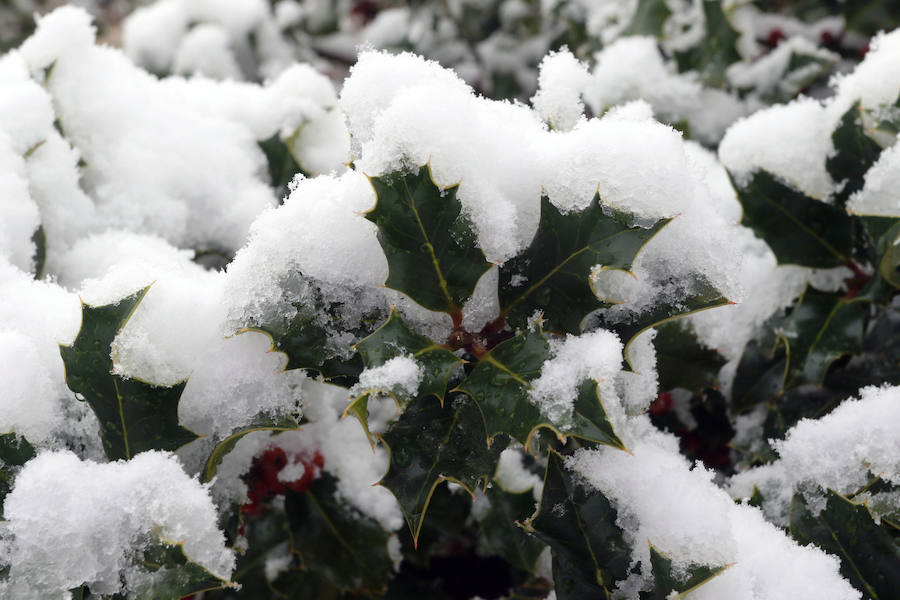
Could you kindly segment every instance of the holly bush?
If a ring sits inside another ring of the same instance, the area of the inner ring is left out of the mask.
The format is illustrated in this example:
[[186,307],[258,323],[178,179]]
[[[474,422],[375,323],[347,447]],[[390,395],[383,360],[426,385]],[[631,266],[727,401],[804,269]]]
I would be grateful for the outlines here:
[[[899,33],[875,34],[871,19],[896,16],[881,3],[736,2],[473,2],[382,6],[376,2],[234,3],[216,8],[166,0],[140,8],[124,21],[124,52],[98,43],[88,12],[66,6],[39,19],[33,32],[0,60],[0,356],[5,382],[0,397],[0,595],[12,598],[365,598],[880,599],[900,588],[900,268]],[[364,39],[395,52],[351,49]]]

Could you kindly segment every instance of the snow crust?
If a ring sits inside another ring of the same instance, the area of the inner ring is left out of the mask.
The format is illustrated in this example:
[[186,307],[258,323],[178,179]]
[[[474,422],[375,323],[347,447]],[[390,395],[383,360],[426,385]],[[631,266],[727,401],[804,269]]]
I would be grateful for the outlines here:
[[863,387],[858,397],[846,400],[832,412],[818,420],[803,419],[789,430],[784,440],[775,441],[775,448],[780,458],[776,462],[739,473],[731,478],[731,494],[741,498],[750,498],[755,485],[762,493],[767,516],[778,523],[787,524],[791,499],[798,491],[805,495],[812,510],[817,512],[825,507],[824,493],[827,488],[844,495],[851,495],[862,488],[875,476],[895,484],[900,483],[900,441],[893,426],[900,417],[900,387]]
[[774,525],[766,521],[759,509],[736,503],[712,481],[713,473],[698,465],[691,467],[679,453],[676,439],[655,429],[645,416],[631,418],[616,430],[629,447],[629,452],[607,447],[579,450],[566,461],[566,466],[582,477],[587,484],[605,494],[619,513],[617,522],[634,548],[632,562],[641,564],[641,572],[619,583],[617,597],[632,598],[651,581],[647,540],[672,559],[677,570],[696,563],[728,567],[724,572],[692,592],[691,596],[704,599],[725,598],[740,600],[803,599],[810,598],[858,599],[862,596],[840,575],[838,559],[823,552],[814,546],[800,546]]
[[85,584],[102,595],[126,591],[145,584],[147,575],[139,565],[142,549],[153,543],[181,544],[186,557],[226,581],[234,567],[234,557],[217,525],[217,514],[208,490],[186,474],[175,456],[160,452],[144,452],[130,460],[103,464],[81,460],[71,452],[44,452],[28,463],[17,476],[15,488],[4,501],[3,544],[0,548],[1,560],[10,565],[9,580],[0,584],[4,597],[29,598],[61,597],[68,589]]

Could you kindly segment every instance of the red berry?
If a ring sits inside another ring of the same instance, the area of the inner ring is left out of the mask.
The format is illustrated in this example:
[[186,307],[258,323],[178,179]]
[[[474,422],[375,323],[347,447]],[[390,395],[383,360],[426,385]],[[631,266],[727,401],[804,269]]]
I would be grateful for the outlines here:
[[784,33],[781,29],[776,27],[770,31],[765,41],[765,43],[768,47],[773,48],[777,46],[782,40],[787,39]]
[[672,409],[672,404],[673,402],[671,392],[663,392],[652,402],[649,408],[649,413],[653,416],[660,416],[668,412]]

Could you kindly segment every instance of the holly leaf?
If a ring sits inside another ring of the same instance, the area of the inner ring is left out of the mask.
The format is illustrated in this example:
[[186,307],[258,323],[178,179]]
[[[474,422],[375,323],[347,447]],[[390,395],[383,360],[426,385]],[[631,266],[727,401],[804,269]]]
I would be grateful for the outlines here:
[[419,397],[433,395],[443,402],[450,376],[457,367],[465,362],[446,347],[438,344],[427,337],[419,334],[409,328],[398,311],[392,309],[388,319],[382,326],[370,335],[357,343],[356,348],[361,356],[366,368],[375,368],[398,356],[411,356],[423,369],[423,377],[418,389]]
[[35,252],[33,256],[33,272],[36,279],[42,279],[46,261],[46,232],[41,224],[33,233],[31,240],[35,247]]
[[623,532],[616,524],[617,514],[607,498],[600,491],[584,489],[565,469],[561,458],[556,452],[550,451],[541,501],[536,514],[525,523],[525,528],[551,547],[555,587],[558,600],[598,598],[608,599],[615,583],[628,577],[631,550],[623,536]]
[[862,120],[862,113],[859,100],[845,112],[831,137],[836,152],[826,159],[826,167],[831,177],[840,189],[835,195],[835,203],[839,206],[844,206],[851,195],[863,187],[865,174],[878,159],[882,150],[880,146],[866,134]]
[[900,219],[892,219],[894,224],[882,235],[878,239],[875,250],[879,258],[877,263],[878,275],[891,286],[895,288],[900,288]]
[[253,423],[246,426],[236,428],[226,437],[215,445],[207,460],[203,471],[204,475],[203,480],[209,483],[215,476],[218,468],[224,458],[244,436],[251,433],[261,431],[279,432],[291,430],[298,430],[301,426],[291,417],[284,417],[280,419],[274,419],[266,416],[255,419]]
[[112,374],[111,345],[116,335],[125,325],[149,289],[149,286],[113,304],[98,306],[82,305],[82,326],[72,346],[60,346],[60,352],[65,366],[67,386],[87,402],[98,418],[101,438],[105,453],[110,460],[129,459],[136,454],[148,450],[174,450],[196,439],[197,435],[178,424],[178,404],[186,382],[181,382],[170,387],[156,386],[138,379]]
[[549,358],[549,342],[541,331],[527,330],[498,345],[480,357],[478,364],[460,386],[454,390],[465,393],[474,400],[481,412],[489,443],[498,435],[507,434],[524,444],[535,429],[541,426],[554,427],[529,398],[530,382],[538,377],[544,361]]
[[5,496],[11,491],[15,474],[21,466],[37,455],[33,446],[23,437],[11,431],[12,433],[0,434],[0,507],[2,507]]
[[291,531],[291,552],[299,558],[301,570],[319,575],[340,590],[379,593],[383,592],[393,571],[393,562],[388,551],[389,533],[373,520],[350,509],[337,500],[337,480],[325,472],[304,492],[287,491],[285,501],[285,508]]
[[397,499],[416,544],[429,503],[436,486],[445,481],[455,482],[472,494],[480,482],[487,482],[493,474],[500,454],[507,444],[506,438],[488,447],[485,442],[483,422],[476,407],[460,395],[455,401],[445,406],[428,398],[421,398],[409,406],[381,437],[390,452],[390,464],[387,472],[379,483],[391,491]]
[[779,339],[787,349],[787,366],[782,387],[785,391],[806,383],[820,386],[830,365],[841,356],[859,353],[862,349],[864,322],[867,312],[868,300],[863,298],[846,299],[832,294],[821,293],[809,288],[793,309],[791,314],[782,324],[778,332]]
[[189,559],[184,553],[182,545],[160,540],[160,542],[152,544],[143,551],[142,564],[150,575],[137,577],[134,582],[129,582],[129,596],[141,600],[155,600],[179,598],[199,593],[233,586],[234,584],[215,575],[205,568]]
[[531,489],[521,493],[512,493],[501,489],[499,485],[494,484],[486,490],[486,498],[490,506],[488,510],[479,520],[481,539],[489,552],[502,558],[515,567],[527,572],[534,572],[538,558],[545,546],[543,542],[528,534],[517,524],[524,521],[534,513],[535,500]]
[[317,371],[325,379],[340,383],[357,378],[362,370],[362,361],[355,355],[348,359],[331,356],[328,351],[328,334],[325,328],[311,317],[299,313],[284,329],[266,328],[248,328],[244,330],[258,331],[270,336],[273,341],[273,347],[286,355],[288,360],[284,370],[303,369]]
[[281,138],[280,134],[276,133],[268,139],[256,142],[265,155],[267,161],[270,183],[275,190],[279,198],[283,198],[287,193],[289,185],[297,173],[302,173],[302,169],[290,150],[288,143]]
[[728,361],[715,350],[705,347],[700,341],[692,329],[676,321],[665,323],[658,327],[656,336],[653,341],[656,350],[659,387],[660,391],[667,391],[679,387],[698,393],[703,389],[717,387],[719,370]]
[[900,587],[900,531],[890,523],[882,521],[881,525],[876,524],[865,504],[855,504],[832,490],[826,490],[827,501],[825,509],[815,516],[808,507],[802,495],[796,493],[791,503],[790,518],[790,533],[797,541],[804,545],[813,543],[825,551],[841,558],[841,572],[852,585],[874,600],[893,598]]
[[780,264],[794,264],[816,268],[830,268],[845,264],[851,256],[853,247],[853,220],[843,209],[812,198],[782,183],[769,173],[762,170],[755,173],[745,187],[734,184],[744,211],[743,224],[751,229],[770,246]]
[[723,10],[721,0],[703,0],[701,4],[705,14],[706,35],[702,37],[700,43],[692,48],[674,53],[679,73],[696,70],[701,81],[709,86],[727,88],[728,82],[725,73],[728,67],[741,58],[736,49],[739,34],[732,26]]
[[665,0],[639,0],[636,7],[634,14],[627,28],[623,31],[621,35],[638,35],[649,36],[660,38],[663,36],[663,26],[665,22],[670,16],[671,12]]
[[570,436],[579,439],[582,446],[592,446],[598,444],[606,445],[625,450],[624,444],[615,432],[609,420],[604,407],[597,382],[591,379],[586,379],[580,384],[573,408],[571,422],[568,426],[561,428],[545,423],[540,423],[530,432],[525,444],[528,448],[530,439],[539,428],[547,428],[553,431],[559,440],[563,440]]
[[758,405],[768,403],[781,396],[785,373],[787,358],[783,349],[766,352],[761,349],[757,341],[751,340],[745,348],[737,367],[732,387],[732,398],[731,405],[736,414],[745,412]]
[[730,304],[731,302],[726,298],[710,283],[704,278],[700,278],[691,284],[691,290],[685,298],[675,301],[661,299],[639,314],[633,316],[627,320],[615,320],[610,312],[605,310],[596,313],[592,328],[601,327],[616,333],[625,345],[623,353],[628,370],[631,369],[629,354],[629,348],[632,341],[639,335],[645,331],[673,320],[696,312]]
[[602,306],[590,286],[590,273],[596,264],[608,269],[630,270],[639,251],[670,219],[659,220],[649,228],[630,226],[628,216],[622,213],[605,211],[596,194],[588,207],[580,212],[563,213],[552,204],[546,196],[541,199],[541,216],[537,232],[528,249],[501,266],[499,292],[502,315],[515,327],[523,327],[536,311],[541,311],[550,329],[579,334],[581,322],[587,314]]
[[441,189],[434,182],[428,165],[419,168],[416,173],[397,173],[370,179],[377,198],[376,205],[364,216],[378,226],[378,239],[388,260],[389,272],[385,285],[405,294],[427,309],[458,315],[466,299],[470,297],[479,279],[490,266],[481,250],[475,245],[475,237],[468,222],[461,215],[461,204],[456,196],[457,186]]
[[686,574],[678,576],[674,573],[671,559],[650,544],[650,563],[654,579],[653,589],[649,592],[640,592],[640,600],[680,600],[699,587],[723,572],[728,566],[712,567],[701,565],[693,565],[688,568]]

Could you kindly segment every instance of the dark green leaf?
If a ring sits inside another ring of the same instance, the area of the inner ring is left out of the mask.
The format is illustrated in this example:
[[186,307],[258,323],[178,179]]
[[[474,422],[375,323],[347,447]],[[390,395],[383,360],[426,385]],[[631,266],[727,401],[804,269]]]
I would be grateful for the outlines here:
[[471,494],[481,481],[487,482],[494,473],[499,456],[507,444],[507,439],[495,440],[491,447],[486,446],[483,422],[476,407],[462,395],[445,407],[430,398],[421,398],[409,406],[381,437],[390,450],[390,463],[388,471],[380,483],[394,494],[399,503],[414,540],[418,538],[431,496],[437,486],[444,481],[452,481],[461,485]]
[[780,264],[794,264],[817,268],[830,268],[845,264],[851,256],[853,245],[853,219],[841,208],[818,201],[782,183],[766,171],[757,171],[746,186],[735,185],[744,211],[743,224],[751,229],[770,246]]
[[3,500],[12,488],[14,476],[18,469],[37,454],[35,450],[27,440],[15,433],[0,434],[0,507],[2,507]]
[[623,536],[623,532],[616,524],[617,513],[608,500],[600,491],[584,489],[564,468],[561,457],[556,452],[550,452],[540,506],[536,514],[525,526],[551,547],[556,594],[559,600],[577,600],[593,598],[607,599],[616,582],[627,578],[631,551]]
[[835,149],[835,154],[826,159],[826,167],[834,182],[841,188],[834,198],[837,205],[844,206],[849,196],[863,187],[865,174],[877,160],[882,148],[867,135],[863,126],[860,105],[858,101],[842,116],[840,123],[831,136]]
[[387,546],[390,533],[386,531],[376,522],[348,508],[336,499],[337,480],[328,474],[324,474],[304,492],[298,493],[289,491],[286,496],[285,507],[291,530],[291,551],[299,557],[300,569],[322,576],[334,586],[341,590],[377,593],[384,591],[393,569],[393,563]]
[[500,344],[484,355],[469,376],[456,390],[465,393],[475,400],[483,417],[487,435],[490,441],[498,434],[507,434],[524,444],[536,428],[543,425],[553,427],[529,397],[530,382],[539,376],[544,361],[549,358],[549,344],[543,332],[527,330]]
[[776,399],[781,393],[785,372],[787,358],[783,349],[769,352],[762,350],[757,341],[751,340],[745,348],[738,365],[733,382],[732,391],[732,408],[735,413],[745,412],[758,405],[768,403]]
[[449,349],[410,329],[396,310],[392,310],[387,322],[369,336],[357,343],[356,347],[367,369],[377,367],[396,357],[405,355],[412,356],[424,371],[423,378],[418,389],[419,397],[433,395],[443,402],[449,378],[457,366],[465,362],[452,353]]
[[787,347],[788,367],[784,377],[783,389],[787,390],[806,383],[821,385],[827,371],[831,364],[841,356],[861,352],[867,304],[865,299],[856,298],[848,300],[835,295],[821,293],[809,288],[781,326],[778,336]]
[[262,417],[243,427],[236,428],[224,439],[217,443],[206,462],[203,473],[205,482],[211,481],[216,474],[218,467],[226,456],[245,435],[259,431],[279,432],[299,429],[299,425],[293,418],[287,417],[278,420],[267,417]]
[[41,224],[34,232],[32,236],[32,241],[35,246],[35,253],[33,257],[33,262],[34,266],[33,271],[36,278],[40,280],[43,276],[46,259],[46,235],[43,227]]
[[895,288],[900,288],[900,220],[894,219],[894,225],[879,239],[876,247],[876,251],[880,258],[877,266],[878,270],[878,275],[887,283]]
[[689,567],[685,576],[677,576],[673,573],[672,560],[658,550],[650,543],[650,562],[654,579],[653,589],[649,592],[642,592],[640,596],[641,600],[675,600],[683,598],[692,591],[723,572],[727,566],[712,567],[701,565],[693,565]]
[[169,600],[176,599],[200,592],[224,588],[232,584],[213,574],[205,568],[187,558],[181,544],[172,544],[162,541],[151,546],[143,552],[142,565],[154,576],[139,579],[133,589],[129,589],[129,598],[133,597],[139,600]]
[[491,507],[480,519],[481,539],[489,552],[502,558],[514,566],[527,572],[533,572],[538,558],[545,546],[541,541],[525,532],[517,523],[523,522],[534,513],[535,500],[531,489],[521,493],[506,492],[496,484],[486,490],[486,498]]
[[541,311],[549,329],[560,332],[579,333],[581,322],[587,314],[602,306],[590,286],[590,273],[596,264],[609,269],[630,270],[637,254],[648,240],[671,220],[659,220],[651,228],[629,226],[627,215],[616,213],[607,214],[601,205],[599,195],[595,195],[590,205],[581,212],[562,213],[544,196],[541,201],[541,216],[537,232],[529,247],[521,254],[503,264],[500,270],[499,296],[503,314],[514,327],[522,327],[536,311]]
[[573,405],[572,423],[566,427],[557,427],[542,423],[535,428],[545,427],[552,430],[561,439],[569,436],[579,439],[583,445],[589,445],[600,444],[612,446],[624,450],[625,446],[612,427],[602,403],[598,383],[591,379],[586,379],[580,384],[577,396]]
[[376,206],[366,214],[366,218],[378,225],[378,238],[388,260],[389,275],[384,285],[405,294],[429,310],[458,314],[466,299],[470,297],[479,279],[490,266],[483,253],[475,244],[475,237],[467,221],[461,217],[461,205],[456,196],[457,186],[441,189],[433,181],[429,166],[421,166],[416,173],[391,175],[370,178],[377,197]]
[[624,356],[630,370],[630,362],[628,349],[632,341],[640,334],[648,329],[658,326],[672,320],[700,311],[726,305],[730,303],[717,289],[704,279],[700,279],[692,284],[692,290],[686,298],[676,301],[659,300],[643,312],[626,321],[620,322],[608,320],[608,312],[602,311],[596,315],[596,322],[591,325],[601,327],[615,332],[625,344]]
[[801,494],[795,495],[791,504],[790,519],[790,531],[794,538],[802,544],[814,543],[827,552],[841,558],[841,573],[858,589],[873,600],[885,600],[896,597],[896,593],[900,586],[900,537],[896,528],[884,521],[879,525],[875,523],[867,507],[863,504],[855,504],[831,490],[827,490],[827,507],[814,517]]
[[723,10],[721,0],[702,0],[706,25],[706,34],[697,46],[683,51],[676,51],[675,55],[679,72],[697,70],[700,80],[710,86],[726,87],[728,83],[725,73],[729,65],[741,60],[735,46],[740,35],[732,26]]
[[660,390],[667,391],[678,387],[699,393],[702,389],[716,387],[718,380],[718,372],[727,361],[717,351],[705,347],[699,340],[693,330],[676,321],[665,323],[658,327],[656,336],[653,341],[657,355],[657,366]]
[[113,304],[101,306],[82,305],[82,326],[72,346],[59,346],[66,371],[66,382],[69,388],[88,402],[98,419],[104,451],[110,460],[127,459],[140,452],[148,450],[173,450],[196,439],[197,435],[180,426],[178,420],[178,404],[186,382],[182,382],[170,387],[155,386],[149,383],[112,374],[111,344],[148,291],[148,287]]
[[267,160],[269,177],[271,184],[280,198],[285,197],[289,185],[297,173],[302,173],[302,169],[295,159],[286,142],[277,133],[271,137],[257,143],[265,155]]
[[338,383],[343,383],[345,379],[353,380],[358,377],[363,368],[361,359],[355,355],[347,360],[331,356],[328,351],[328,334],[325,327],[315,321],[312,317],[299,313],[284,328],[248,328],[243,331],[257,331],[270,336],[273,340],[273,347],[287,355],[285,370],[304,369],[318,371],[325,379]]
[[670,17],[671,13],[665,0],[639,0],[633,16],[627,28],[623,31],[622,35],[636,35],[649,36],[660,38],[663,36],[663,26],[666,20]]

